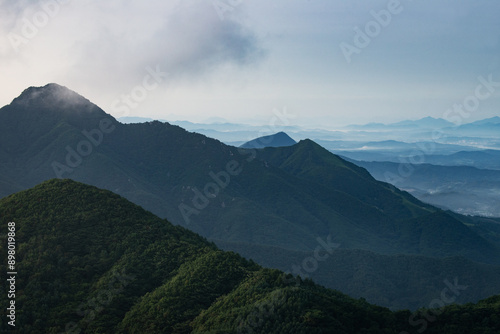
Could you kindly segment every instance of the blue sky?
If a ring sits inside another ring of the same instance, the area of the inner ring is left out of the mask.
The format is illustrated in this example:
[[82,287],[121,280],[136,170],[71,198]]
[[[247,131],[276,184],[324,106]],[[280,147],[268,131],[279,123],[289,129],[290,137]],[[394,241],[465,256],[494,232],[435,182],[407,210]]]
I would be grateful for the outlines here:
[[[0,0],[0,105],[6,105],[25,88],[56,82],[80,93],[115,116],[137,116],[175,120],[202,121],[219,117],[236,122],[267,124],[273,117],[273,110],[285,108],[293,116],[292,123],[331,129],[349,123],[390,122],[429,116],[444,117],[446,111],[473,94],[481,76],[500,83],[500,2],[492,0],[478,1],[412,0],[391,1],[327,0],[194,0],[146,1],[48,0],[44,8],[39,1]],[[465,122],[500,115],[500,86],[470,113]],[[341,45],[357,48],[346,58]]]

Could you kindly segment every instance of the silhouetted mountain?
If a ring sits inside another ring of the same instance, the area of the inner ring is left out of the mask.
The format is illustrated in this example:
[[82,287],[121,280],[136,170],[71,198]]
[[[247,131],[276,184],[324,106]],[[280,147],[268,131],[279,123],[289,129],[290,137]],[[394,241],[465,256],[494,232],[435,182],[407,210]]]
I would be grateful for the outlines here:
[[239,147],[244,148],[253,149],[251,148],[258,149],[268,147],[283,147],[295,145],[297,142],[290,137],[284,132],[280,132],[273,135],[266,136],[260,137],[245,143]]
[[[499,264],[498,247],[463,224],[460,217],[452,217],[385,183],[377,181],[365,170],[336,156],[310,140],[304,140],[293,146],[258,150],[236,148],[167,123],[155,122],[123,125],[77,94],[54,84],[39,88],[30,88],[11,104],[0,109],[0,185],[0,196],[32,187],[40,182],[56,177],[69,178],[113,191],[158,215],[194,231],[216,242],[247,243],[259,247],[271,246],[298,252],[312,252],[318,248],[318,238],[340,244],[341,248],[362,249],[389,255],[404,254],[435,256],[462,256],[475,261]],[[262,263],[269,255],[261,251],[254,259]],[[282,266],[288,266],[290,262],[283,260]],[[70,97],[61,101],[61,95]],[[409,287],[416,290],[424,287]]]

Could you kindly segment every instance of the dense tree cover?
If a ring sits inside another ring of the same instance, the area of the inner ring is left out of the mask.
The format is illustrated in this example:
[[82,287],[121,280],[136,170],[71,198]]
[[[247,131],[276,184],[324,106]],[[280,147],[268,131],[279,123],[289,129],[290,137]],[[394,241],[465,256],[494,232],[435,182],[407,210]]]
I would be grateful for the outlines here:
[[317,262],[317,267],[307,261],[314,257],[314,252],[302,252],[287,250],[281,248],[238,243],[229,245],[221,240],[215,243],[222,249],[233,250],[245,257],[251,259],[257,258],[259,254],[267,254],[267,258],[259,263],[266,267],[275,268],[305,277],[310,276],[315,282],[327,287],[344,292],[355,298],[365,298],[368,302],[395,310],[404,309],[416,310],[421,307],[427,307],[430,303],[446,286],[444,281],[458,278],[460,284],[467,285],[467,289],[459,293],[456,303],[475,302],[493,295],[500,293],[499,279],[500,275],[500,266],[477,263],[460,257],[436,258],[414,255],[383,255],[368,251],[336,248],[331,254],[325,253],[325,257]]
[[[317,285],[310,280],[287,275],[277,270],[265,269],[234,253],[221,251],[201,237],[181,227],[177,227],[112,193],[68,180],[51,180],[31,189],[0,200],[0,228],[6,232],[8,222],[16,222],[17,267],[18,275],[16,291],[16,329],[21,333],[292,333],[385,333],[414,332],[426,325],[429,333],[497,333],[500,329],[499,316],[500,300],[498,296],[474,304],[452,305],[436,310],[422,310],[414,314],[407,311],[395,312]],[[6,238],[0,245],[0,254],[6,258]],[[5,313],[0,320],[1,329],[7,329]],[[1,285],[0,295],[6,296],[6,285]],[[6,300],[2,297],[1,308],[6,309]],[[5,262],[1,262],[0,270],[6,272]]]
[[[174,276],[177,269],[183,264],[205,253],[214,251],[215,247],[199,236],[180,227],[176,227],[111,193],[70,181],[53,180],[43,184],[29,191],[3,199],[0,205],[2,228],[10,221],[16,222],[18,289],[17,301],[19,305],[18,322],[27,332],[54,333],[60,332],[66,324],[75,323],[82,328],[109,328],[109,319],[120,319],[138,297],[162,284],[167,279]],[[5,255],[5,243],[1,244],[1,251]]]

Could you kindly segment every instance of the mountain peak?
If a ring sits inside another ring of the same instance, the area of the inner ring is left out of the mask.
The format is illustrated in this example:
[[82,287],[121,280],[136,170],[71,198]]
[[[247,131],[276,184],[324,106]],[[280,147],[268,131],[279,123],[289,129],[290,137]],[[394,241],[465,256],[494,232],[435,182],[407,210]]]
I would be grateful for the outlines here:
[[499,116],[495,116],[493,117],[477,121],[468,124],[478,125],[495,124],[500,124],[500,118]]
[[0,109],[0,122],[6,124],[15,124],[16,120],[22,119],[24,128],[39,128],[43,124],[50,126],[60,121],[64,121],[79,128],[95,127],[102,118],[109,118],[114,120],[112,116],[107,114],[95,104],[79,94],[63,86],[53,83],[40,87],[30,87],[26,89],[8,105]]
[[34,106],[48,106],[63,105],[70,106],[90,104],[91,102],[82,96],[71,90],[65,87],[55,83],[50,83],[42,87],[30,87],[23,91],[19,97],[15,98],[12,102],[13,105],[21,105],[29,107]]
[[295,145],[296,141],[292,139],[289,135],[284,132],[278,132],[278,133],[271,135],[260,137],[250,141],[240,146],[240,147],[245,148],[255,148],[276,147],[285,147]]

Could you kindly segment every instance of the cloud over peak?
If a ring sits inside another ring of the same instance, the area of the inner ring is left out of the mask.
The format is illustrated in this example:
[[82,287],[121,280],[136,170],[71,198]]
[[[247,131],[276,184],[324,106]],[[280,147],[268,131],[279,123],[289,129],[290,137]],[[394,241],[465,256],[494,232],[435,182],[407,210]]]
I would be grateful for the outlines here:
[[[178,0],[169,2],[154,0],[146,2],[137,0],[125,1],[105,1],[89,0],[84,2],[67,0],[21,1],[0,0],[0,19],[5,23],[1,26],[3,38],[0,42],[0,55],[2,59],[23,68],[33,67],[31,84],[38,84],[36,77],[43,78],[43,82],[65,80],[100,85],[103,89],[115,86],[120,90],[137,84],[144,75],[144,68],[158,66],[170,75],[169,80],[186,76],[195,79],[209,74],[221,66],[245,66],[261,59],[264,53],[254,32],[230,13],[222,19],[210,0]],[[233,10],[243,11],[245,6],[239,6]],[[99,79],[94,78],[99,72]]]

